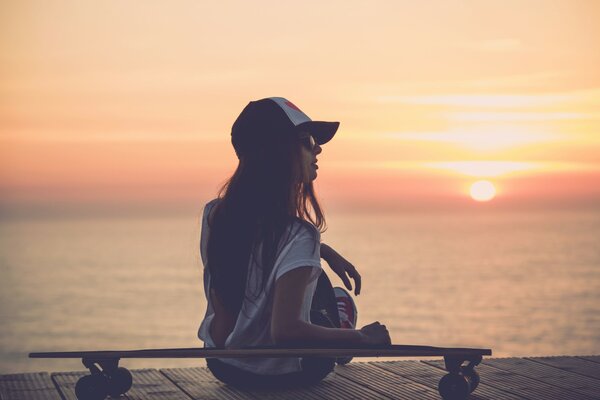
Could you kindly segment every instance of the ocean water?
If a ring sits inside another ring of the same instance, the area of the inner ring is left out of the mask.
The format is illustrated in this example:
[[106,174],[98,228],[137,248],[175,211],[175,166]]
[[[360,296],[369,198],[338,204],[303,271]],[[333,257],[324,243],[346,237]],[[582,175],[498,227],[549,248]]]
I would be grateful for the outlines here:
[[[398,213],[382,214],[341,213],[328,215],[329,228],[321,238],[334,247],[358,268],[363,278],[362,294],[356,298],[360,325],[377,320],[387,325],[395,344],[410,344],[492,348],[495,356],[527,356],[600,354],[600,212],[583,211],[555,212]],[[79,359],[27,359],[28,352],[85,350],[202,347],[196,333],[205,308],[201,276],[202,266],[198,253],[199,228],[197,215],[148,218],[130,217],[23,219],[4,220],[0,225],[0,374],[22,372],[84,370]],[[122,363],[130,368],[200,366],[205,361],[193,359],[128,359]]]

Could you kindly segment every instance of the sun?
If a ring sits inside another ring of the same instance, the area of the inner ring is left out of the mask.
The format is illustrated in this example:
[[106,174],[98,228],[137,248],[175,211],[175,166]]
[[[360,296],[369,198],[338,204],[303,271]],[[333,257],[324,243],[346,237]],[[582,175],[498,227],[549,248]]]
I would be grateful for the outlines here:
[[496,189],[493,184],[489,181],[485,180],[481,180],[472,184],[470,190],[470,194],[473,199],[477,201],[484,202],[491,200],[495,197],[496,193]]

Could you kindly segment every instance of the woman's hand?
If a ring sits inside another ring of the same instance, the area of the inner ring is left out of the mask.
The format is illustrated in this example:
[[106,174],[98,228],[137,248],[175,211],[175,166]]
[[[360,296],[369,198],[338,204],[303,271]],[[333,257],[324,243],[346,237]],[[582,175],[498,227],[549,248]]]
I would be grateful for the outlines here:
[[328,245],[321,243],[321,257],[326,260],[330,267],[341,279],[347,289],[351,291],[352,289],[350,278],[354,280],[355,284],[355,295],[359,295],[361,290],[361,276],[353,265]]
[[372,323],[361,328],[360,332],[362,336],[362,340],[363,344],[368,345],[391,345],[391,339],[388,331],[385,325],[381,325],[377,320],[376,322]]

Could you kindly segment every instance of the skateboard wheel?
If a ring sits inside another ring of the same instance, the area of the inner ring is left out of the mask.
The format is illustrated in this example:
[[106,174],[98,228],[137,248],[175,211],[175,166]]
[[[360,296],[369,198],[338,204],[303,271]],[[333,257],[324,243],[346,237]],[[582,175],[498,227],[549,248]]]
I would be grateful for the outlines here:
[[108,390],[108,394],[113,397],[118,397],[122,394],[124,394],[131,388],[133,381],[132,375],[129,370],[123,367],[119,367],[118,369],[111,373],[108,377],[107,386]]
[[98,374],[92,375],[87,375],[80,378],[77,382],[75,388],[75,393],[78,400],[104,400],[108,394],[107,389],[107,382],[105,377]]
[[480,377],[478,373],[474,370],[475,369],[462,367],[461,370],[464,377],[469,381],[470,385],[470,391],[472,392],[476,389],[480,382]]
[[470,383],[464,376],[457,374],[446,374],[440,381],[438,385],[438,389],[439,393],[444,400],[465,400],[468,396],[471,391]]

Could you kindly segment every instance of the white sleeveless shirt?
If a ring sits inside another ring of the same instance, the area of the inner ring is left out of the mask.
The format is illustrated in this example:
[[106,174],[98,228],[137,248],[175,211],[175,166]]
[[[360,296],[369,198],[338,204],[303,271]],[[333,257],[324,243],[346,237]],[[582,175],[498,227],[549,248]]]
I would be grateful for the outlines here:
[[[321,272],[320,253],[320,233],[314,226],[301,223],[297,220],[287,228],[293,232],[285,243],[280,244],[273,269],[265,283],[264,289],[256,299],[250,294],[251,301],[245,298],[233,330],[227,338],[225,344],[225,348],[236,348],[254,346],[268,346],[274,344],[271,335],[271,320],[273,296],[267,296],[268,292],[273,294],[275,282],[286,273],[296,268],[309,266],[313,268],[310,282],[306,290],[301,312],[302,321],[310,322],[310,309],[318,278]],[[200,247],[201,258],[204,265],[204,289],[207,300],[207,310],[198,331],[198,336],[204,343],[205,347],[217,347],[210,335],[210,325],[214,316],[214,311],[210,296],[210,276],[206,254],[209,233],[208,218],[210,211],[218,200],[216,199],[206,204],[203,214]],[[222,358],[221,361],[244,370],[265,375],[277,375],[301,370],[300,358]],[[247,293],[254,293],[258,277],[256,271],[251,270],[255,264],[253,259],[259,259],[260,245],[255,252],[251,256],[249,262]],[[288,235],[286,231],[284,238]]]

